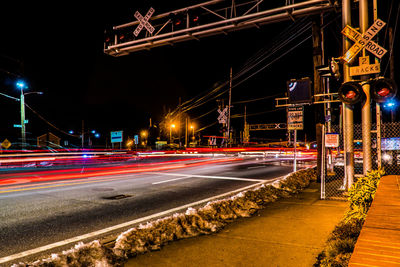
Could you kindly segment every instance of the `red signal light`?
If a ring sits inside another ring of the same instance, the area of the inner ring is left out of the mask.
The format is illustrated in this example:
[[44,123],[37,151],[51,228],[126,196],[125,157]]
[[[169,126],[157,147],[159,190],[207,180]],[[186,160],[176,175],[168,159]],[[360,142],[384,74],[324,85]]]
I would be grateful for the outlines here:
[[177,26],[181,24],[183,22],[179,19],[177,19],[174,24]]
[[345,97],[349,99],[353,99],[356,95],[356,92],[352,90],[348,91],[345,95]]
[[385,78],[383,77],[379,77],[374,79],[371,83],[371,97],[378,103],[383,103],[395,97],[395,96],[397,92],[397,87],[394,81],[395,80]]
[[358,82],[352,81],[351,82],[347,82],[342,84],[338,91],[338,96],[340,100],[344,103],[351,105],[353,105],[365,99],[365,95],[363,91],[362,87]]
[[384,87],[385,88],[381,88],[377,93],[378,95],[384,97],[389,95],[390,94],[390,90],[388,88]]

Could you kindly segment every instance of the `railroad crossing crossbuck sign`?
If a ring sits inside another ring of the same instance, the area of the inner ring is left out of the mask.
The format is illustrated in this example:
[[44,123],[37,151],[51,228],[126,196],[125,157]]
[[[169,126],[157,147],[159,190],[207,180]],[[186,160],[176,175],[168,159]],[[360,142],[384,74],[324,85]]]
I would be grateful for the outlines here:
[[[376,19],[369,29],[363,34],[360,33],[350,26],[346,25],[344,29],[342,30],[342,34],[356,42],[345,54],[342,59],[348,63],[351,63],[359,52],[364,48],[371,52],[375,57],[381,58],[388,51],[371,40],[386,24],[386,23],[379,19]],[[365,74],[367,73],[362,73]]]
[[144,26],[151,35],[153,33],[155,29],[154,28],[148,21],[153,14],[155,10],[151,7],[145,16],[144,18],[138,11],[135,12],[134,17],[140,22],[134,32],[135,37],[137,37]]
[[222,111],[219,109],[217,110],[220,115],[219,114],[218,119],[219,123],[225,124],[227,119],[228,108],[226,106]]

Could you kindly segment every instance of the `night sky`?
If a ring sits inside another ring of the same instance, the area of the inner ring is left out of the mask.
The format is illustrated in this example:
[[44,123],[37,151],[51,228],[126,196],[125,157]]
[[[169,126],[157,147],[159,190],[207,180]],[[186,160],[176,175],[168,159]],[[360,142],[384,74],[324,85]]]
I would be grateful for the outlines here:
[[[43,95],[26,95],[26,103],[44,118],[60,130],[52,128],[27,108],[27,138],[32,138],[50,131],[62,138],[72,139],[61,132],[80,131],[83,119],[88,129],[95,129],[102,134],[103,140],[112,130],[124,130],[125,136],[132,136],[148,128],[150,118],[156,123],[161,121],[165,113],[176,108],[181,96],[182,102],[210,90],[217,84],[228,81],[230,66],[234,75],[244,68],[249,60],[261,50],[269,47],[293,22],[273,24],[258,28],[204,38],[199,41],[190,41],[133,53],[122,57],[114,57],[103,54],[104,29],[134,20],[133,14],[137,9],[144,15],[151,6],[156,10],[155,15],[181,8],[200,1],[182,1],[175,3],[168,1],[135,1],[135,7],[114,7],[110,6],[80,7],[75,6],[38,8],[1,8],[0,13],[0,92],[19,98],[19,92],[15,87],[15,81],[21,77],[27,82],[30,91],[43,91]],[[270,58],[233,82],[241,84],[232,91],[232,102],[272,96],[284,96],[286,89],[286,81],[292,78],[312,77],[312,42],[310,38],[280,59],[255,75],[249,77],[275,58]],[[21,129],[13,128],[13,124],[20,124],[19,102],[0,96],[0,105],[2,124],[0,130],[0,142],[6,138],[15,143],[19,137]],[[285,122],[285,110],[275,111],[273,98],[247,103],[248,122],[253,123]],[[326,28],[328,57],[339,57],[341,42],[341,17],[334,20],[332,15],[332,23]],[[189,117],[195,118],[217,107],[218,103],[214,100],[199,108],[189,111]],[[198,127],[203,127],[216,121],[218,115],[216,111],[197,120]],[[306,107],[306,127],[313,129],[314,121],[313,107]],[[311,29],[281,51],[286,52],[311,34]],[[244,104],[234,104],[232,114],[244,114]],[[243,118],[236,118],[232,123],[238,132],[243,128]],[[216,134],[218,127],[215,125],[204,130],[201,135]],[[394,4],[390,22],[394,28],[398,3]],[[388,22],[389,9],[385,7],[381,12],[380,18]],[[378,42],[388,50],[387,39]],[[285,134],[280,132],[278,138],[284,138]],[[228,99],[227,93],[220,98]],[[396,39],[395,48],[400,42]],[[313,130],[308,133],[312,138]]]

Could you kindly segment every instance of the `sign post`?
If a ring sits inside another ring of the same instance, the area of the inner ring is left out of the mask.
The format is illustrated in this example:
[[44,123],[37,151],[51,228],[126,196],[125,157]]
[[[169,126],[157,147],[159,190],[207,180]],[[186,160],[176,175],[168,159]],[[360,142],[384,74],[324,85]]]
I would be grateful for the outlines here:
[[120,149],[122,148],[121,144],[123,141],[123,131],[112,131],[111,134],[111,138],[112,148],[114,148],[114,143],[120,143]]
[[294,106],[292,107],[288,107],[287,110],[287,127],[288,131],[293,130],[294,130],[294,153],[293,172],[297,171],[297,163],[296,159],[297,147],[297,130],[303,130],[304,126],[304,106]]

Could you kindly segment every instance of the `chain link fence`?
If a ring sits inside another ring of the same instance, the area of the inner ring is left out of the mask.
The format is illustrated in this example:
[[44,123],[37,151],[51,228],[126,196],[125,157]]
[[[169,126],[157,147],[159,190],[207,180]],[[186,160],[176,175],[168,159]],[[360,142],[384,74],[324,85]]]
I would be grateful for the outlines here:
[[[339,133],[339,147],[335,148],[326,148],[324,156],[325,166],[324,164],[321,186],[321,199],[328,199],[347,200],[347,180],[345,176],[345,163],[343,137],[343,130],[337,125],[332,125],[332,133]],[[385,123],[381,124],[381,144],[382,166],[387,174],[400,174],[400,122],[394,122],[390,123]],[[361,124],[354,124],[354,181],[356,181],[358,177],[363,176],[362,131]],[[372,169],[378,169],[378,162],[376,124],[372,124],[371,145]]]
[[387,174],[392,175],[400,175],[400,122],[392,122],[390,123],[385,123],[381,125],[381,135],[382,141],[381,139],[382,161],[382,166]]

